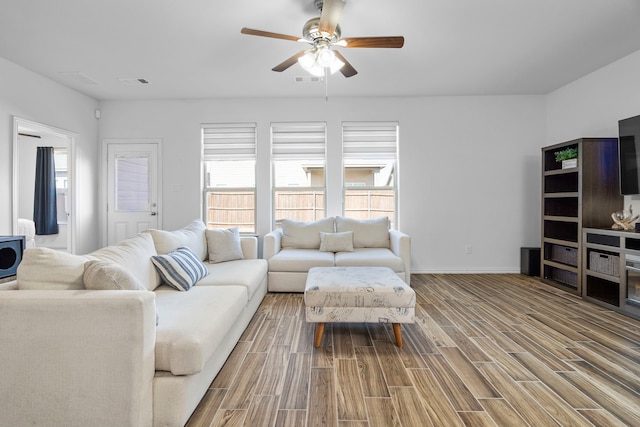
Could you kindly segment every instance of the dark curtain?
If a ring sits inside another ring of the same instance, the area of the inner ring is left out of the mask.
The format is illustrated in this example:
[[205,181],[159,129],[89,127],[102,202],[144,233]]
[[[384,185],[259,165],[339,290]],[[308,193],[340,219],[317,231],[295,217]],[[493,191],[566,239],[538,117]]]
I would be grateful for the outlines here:
[[55,176],[54,147],[37,147],[34,207],[34,213],[33,217],[37,235],[43,235],[58,234],[56,189]]

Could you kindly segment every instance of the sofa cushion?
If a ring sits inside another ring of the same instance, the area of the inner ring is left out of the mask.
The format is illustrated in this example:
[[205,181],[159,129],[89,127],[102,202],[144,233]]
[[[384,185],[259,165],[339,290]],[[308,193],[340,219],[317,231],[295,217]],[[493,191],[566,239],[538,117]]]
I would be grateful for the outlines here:
[[94,258],[90,256],[82,255],[75,255],[53,249],[41,247],[25,249],[22,260],[17,269],[17,279],[18,289],[23,290],[75,290],[84,289],[83,280],[85,262]]
[[193,285],[208,274],[207,268],[197,255],[192,252],[189,248],[185,246],[177,249],[169,254],[153,256],[151,259],[162,279],[162,282],[180,291],[189,291]]
[[251,299],[260,286],[267,275],[268,265],[267,261],[263,259],[245,259],[213,264],[206,264],[209,274],[197,283],[197,287],[204,286],[241,286],[247,289],[248,298]]
[[98,260],[92,260],[85,263],[83,279],[84,287],[89,290],[146,290],[143,284],[130,272],[122,266],[108,261]]
[[320,247],[320,251],[333,252],[349,251],[353,251],[353,231],[346,231],[348,232],[329,233],[325,233],[321,232],[320,235],[321,242]]
[[206,227],[204,223],[200,220],[195,220],[183,228],[177,230],[171,231],[152,229],[146,230],[153,238],[157,254],[162,255],[170,253],[180,247],[185,246],[189,247],[195,254],[199,256],[202,261],[206,260],[208,256],[208,251],[205,233]]
[[282,220],[282,235],[281,244],[283,248],[314,249],[319,249],[320,245],[320,232],[330,233],[334,233],[334,218],[330,217],[313,222],[303,222],[286,219]]
[[93,252],[88,255],[98,259],[114,263],[119,265],[128,271],[142,283],[147,290],[154,290],[160,283],[160,278],[151,261],[151,257],[157,255],[152,237],[146,233],[139,233],[138,235],[109,246],[103,248]]
[[388,217],[384,217],[376,219],[366,220],[358,220],[350,218],[340,217],[336,217],[336,232],[354,231],[353,242],[354,248],[390,248],[389,227],[389,222]]
[[188,292],[176,292],[167,286],[160,286],[156,291],[156,307],[161,320],[156,330],[155,361],[156,370],[169,371],[175,375],[189,375],[198,373],[210,358],[243,311],[247,301],[246,288],[238,286],[196,286]]
[[205,232],[208,249],[208,257],[210,263],[215,263],[244,259],[238,227],[234,227],[230,229],[207,229]]
[[404,272],[404,267],[403,260],[388,249],[384,248],[355,248],[353,252],[339,252],[335,254],[335,265],[340,267],[357,266],[387,267],[398,273]]
[[322,252],[316,249],[295,249],[287,248],[280,251],[268,260],[269,266],[269,271],[288,272],[307,272],[310,268],[318,266],[330,267],[334,266],[334,252]]

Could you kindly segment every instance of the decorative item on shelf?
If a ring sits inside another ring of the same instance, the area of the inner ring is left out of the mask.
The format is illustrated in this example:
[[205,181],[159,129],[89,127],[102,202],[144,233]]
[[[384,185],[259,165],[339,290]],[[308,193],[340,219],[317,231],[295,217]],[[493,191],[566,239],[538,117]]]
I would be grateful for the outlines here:
[[555,156],[556,162],[562,162],[562,169],[573,168],[577,167],[578,149],[576,148],[567,148],[557,152],[555,152]]
[[638,219],[640,215],[633,215],[632,205],[631,204],[628,211],[620,211],[610,214],[614,222],[611,228],[615,230],[622,230],[628,231],[636,229],[634,223]]

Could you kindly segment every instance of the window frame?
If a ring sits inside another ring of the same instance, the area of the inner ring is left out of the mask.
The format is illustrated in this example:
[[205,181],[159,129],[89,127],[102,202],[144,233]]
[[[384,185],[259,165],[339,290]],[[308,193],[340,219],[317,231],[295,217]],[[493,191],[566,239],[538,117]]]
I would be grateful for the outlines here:
[[[392,191],[394,199],[393,206],[393,214],[389,221],[391,229],[398,229],[399,217],[399,205],[398,201],[399,187],[399,121],[371,121],[365,122],[357,121],[344,121],[341,126],[342,138],[342,215],[348,218],[347,203],[348,191],[361,191],[365,192],[376,191]],[[379,159],[389,160],[393,161],[392,169],[393,185],[389,186],[362,185],[354,186],[349,186],[346,179],[347,165],[349,159],[358,159],[364,161]]]
[[[229,228],[223,226],[214,228],[210,227],[209,214],[209,201],[211,193],[252,193],[253,199],[253,206],[252,225],[244,228],[242,224],[232,225],[238,227],[241,234],[253,235],[257,233],[257,129],[256,122],[243,122],[241,123],[207,123],[201,125],[201,133],[202,151],[201,155],[202,189],[202,209],[203,221],[208,229],[220,229]],[[208,176],[208,162],[224,161],[233,162],[243,160],[253,160],[253,187],[241,186],[218,187],[212,186]],[[217,140],[217,143],[213,142],[207,143],[206,139]]]
[[[327,123],[323,122],[271,122],[270,133],[271,174],[272,178],[271,199],[272,207],[271,211],[273,228],[280,228],[281,220],[286,218],[278,218],[278,210],[277,199],[278,193],[285,192],[297,193],[314,192],[313,221],[327,217]],[[276,163],[280,161],[292,160],[303,161],[321,159],[322,175],[322,186],[314,186],[310,185],[302,187],[288,186],[278,186],[276,177],[277,171]],[[322,204],[321,209],[316,209],[317,192],[322,192]],[[320,211],[323,213],[319,218],[315,213]],[[306,157],[304,152],[305,148],[307,150]],[[286,139],[290,142],[282,142]],[[297,147],[301,151],[295,151]],[[285,146],[291,144],[290,148]]]

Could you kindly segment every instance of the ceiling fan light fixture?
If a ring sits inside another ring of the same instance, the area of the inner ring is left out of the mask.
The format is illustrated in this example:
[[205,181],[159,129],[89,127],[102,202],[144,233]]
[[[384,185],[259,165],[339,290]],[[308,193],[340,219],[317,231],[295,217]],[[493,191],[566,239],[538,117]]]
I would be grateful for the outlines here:
[[335,54],[335,53],[325,46],[326,47],[313,48],[306,51],[305,54],[298,58],[298,62],[304,70],[315,76],[324,76],[326,68],[332,75],[338,71],[344,66],[344,62],[339,59]]
[[317,55],[317,60],[318,64],[324,68],[329,68],[333,63],[336,58],[335,53],[328,48],[324,47],[319,49]]

